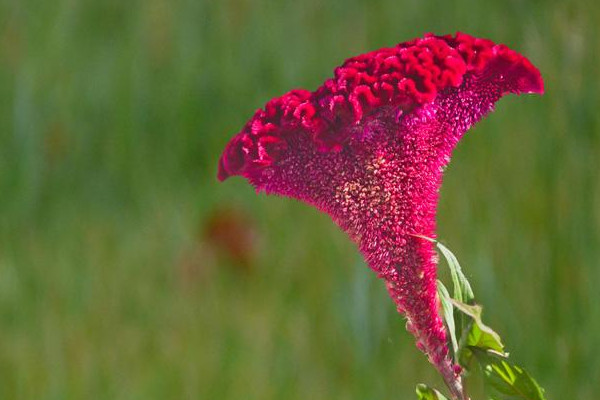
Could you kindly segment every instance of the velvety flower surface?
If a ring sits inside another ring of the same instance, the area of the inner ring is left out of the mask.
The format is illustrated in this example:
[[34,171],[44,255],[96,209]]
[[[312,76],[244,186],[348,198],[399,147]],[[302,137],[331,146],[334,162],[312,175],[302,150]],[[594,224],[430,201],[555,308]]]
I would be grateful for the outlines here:
[[448,353],[445,329],[440,315],[436,287],[436,259],[433,244],[416,236],[435,237],[435,217],[442,174],[458,141],[471,126],[492,110],[495,102],[506,93],[543,93],[543,84],[539,71],[523,56],[505,46],[461,33],[439,36],[430,35],[349,59],[335,70],[334,76],[315,91],[295,90],[268,102],[263,109],[259,109],[244,127],[228,144],[220,160],[218,176],[221,181],[234,174],[246,177],[257,189],[302,200],[327,213],[356,242],[370,267],[385,281],[398,310],[406,316],[408,329],[415,335],[418,345],[447,378],[453,369]]

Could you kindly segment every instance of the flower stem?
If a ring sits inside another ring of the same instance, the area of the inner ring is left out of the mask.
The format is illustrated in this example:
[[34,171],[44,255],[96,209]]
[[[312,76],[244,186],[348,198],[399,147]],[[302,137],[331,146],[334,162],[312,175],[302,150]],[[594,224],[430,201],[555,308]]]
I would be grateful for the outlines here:
[[442,363],[436,366],[443,378],[445,383],[450,391],[453,400],[469,400],[468,396],[465,394],[464,389],[460,375],[456,375],[453,369],[452,364],[450,360],[446,358],[442,362]]

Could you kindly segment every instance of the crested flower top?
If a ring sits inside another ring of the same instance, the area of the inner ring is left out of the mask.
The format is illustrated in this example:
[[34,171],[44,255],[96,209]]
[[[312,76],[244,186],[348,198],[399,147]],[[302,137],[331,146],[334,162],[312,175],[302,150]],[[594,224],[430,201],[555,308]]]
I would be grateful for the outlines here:
[[300,129],[310,133],[313,141],[321,151],[340,151],[350,132],[345,126],[359,123],[365,116],[382,106],[394,106],[405,112],[419,105],[433,101],[439,93],[450,87],[459,87],[467,76],[473,75],[483,79],[501,70],[503,83],[502,92],[524,93],[544,91],[540,73],[525,57],[503,45],[497,45],[490,40],[477,38],[460,32],[455,35],[436,36],[431,34],[388,48],[384,48],[348,59],[343,65],[335,69],[334,76],[313,92],[299,88],[271,100],[250,119],[239,134],[232,139],[219,163],[218,178],[223,180],[232,175],[243,175],[272,164],[286,151],[289,137]]

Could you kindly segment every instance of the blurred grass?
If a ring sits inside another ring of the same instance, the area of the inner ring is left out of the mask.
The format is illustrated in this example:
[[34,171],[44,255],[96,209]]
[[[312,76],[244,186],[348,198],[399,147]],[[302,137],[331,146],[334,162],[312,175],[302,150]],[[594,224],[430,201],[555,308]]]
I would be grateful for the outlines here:
[[[410,1],[279,2],[162,0],[134,1],[20,0],[0,3],[0,399],[162,399],[166,398],[213,399],[412,399],[415,382],[440,383],[405,331],[380,282],[363,266],[355,248],[324,215],[288,199],[257,197],[242,179],[216,184],[216,161],[225,143],[265,101],[294,87],[316,88],[345,57],[417,37],[428,31],[443,33],[459,30],[503,42],[526,54],[541,69],[548,90],[544,97],[503,98],[494,113],[469,133],[457,150],[445,180],[440,208],[440,237],[457,254],[487,312],[487,321],[503,335],[514,357],[545,385],[550,399],[595,399],[599,390],[600,282],[600,134],[599,99],[600,6],[591,1],[424,2]],[[241,229],[250,229],[255,249],[245,268],[206,236],[207,221],[222,209],[236,210],[247,218]]]

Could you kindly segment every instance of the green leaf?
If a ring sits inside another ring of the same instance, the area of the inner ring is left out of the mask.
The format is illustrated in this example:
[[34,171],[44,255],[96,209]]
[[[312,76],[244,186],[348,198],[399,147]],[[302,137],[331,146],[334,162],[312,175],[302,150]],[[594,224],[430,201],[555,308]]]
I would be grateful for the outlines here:
[[444,256],[450,269],[453,285],[454,293],[453,298],[461,302],[468,303],[474,299],[474,295],[470,284],[463,273],[459,263],[456,257],[449,249],[433,238],[421,235],[412,235],[436,244],[436,246]]
[[432,388],[431,388],[424,384],[418,384],[416,388],[416,392],[419,400],[449,400],[438,391]]
[[479,305],[470,305],[462,303],[451,298],[450,300],[454,307],[464,314],[470,317],[473,321],[467,335],[462,347],[472,347],[481,349],[485,351],[490,350],[494,351],[504,356],[504,346],[499,335],[492,329],[483,323],[481,318],[482,312],[482,307]]
[[490,391],[489,395],[491,400],[545,400],[544,391],[534,379],[521,367],[510,363],[505,359],[489,352],[477,349],[474,353],[484,372],[484,378],[486,386]]
[[449,266],[453,283],[454,290],[454,294],[453,298],[463,303],[468,303],[474,299],[474,294],[469,282],[463,273],[459,263],[455,255],[446,247],[439,242],[436,241],[436,246],[444,256]]
[[454,354],[458,354],[458,344],[455,326],[454,313],[453,307],[448,290],[440,280],[437,281],[438,295],[442,308],[444,321],[446,322],[448,332],[450,336]]

